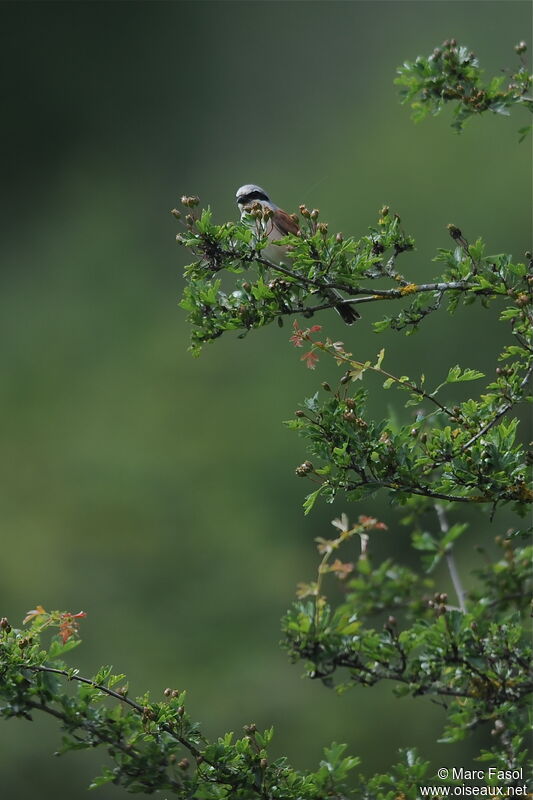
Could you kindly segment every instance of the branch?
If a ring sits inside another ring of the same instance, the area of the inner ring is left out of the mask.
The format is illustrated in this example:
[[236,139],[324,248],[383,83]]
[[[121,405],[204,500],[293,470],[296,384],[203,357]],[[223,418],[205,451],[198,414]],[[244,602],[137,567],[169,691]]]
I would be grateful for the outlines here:
[[[453,553],[453,544],[446,548],[445,553],[447,564],[454,588],[458,599],[460,610],[464,613],[466,613],[465,593],[462,584],[456,565]],[[445,510],[441,504],[435,502],[435,507],[441,531],[444,535],[449,532],[449,526]]]
[[[27,668],[33,671],[43,672],[60,675],[72,680],[92,686],[99,691],[123,703],[128,705],[136,711],[142,716],[144,715],[144,707],[127,697],[103,685],[81,676],[73,674],[66,670],[49,667],[41,665],[29,665]],[[165,724],[160,727],[175,739],[187,749],[196,758],[201,757],[201,752],[189,741],[178,734],[171,726]],[[204,761],[208,762],[204,757]]]
[[[513,400],[510,400],[503,405],[495,412],[495,416],[481,428],[479,432],[472,436],[470,440],[465,443],[461,448],[461,452],[468,450],[475,441],[476,441],[495,425],[501,417],[511,409],[516,402],[520,402],[518,398]],[[526,387],[533,373],[533,362],[532,362],[523,379],[520,385],[520,390]]]

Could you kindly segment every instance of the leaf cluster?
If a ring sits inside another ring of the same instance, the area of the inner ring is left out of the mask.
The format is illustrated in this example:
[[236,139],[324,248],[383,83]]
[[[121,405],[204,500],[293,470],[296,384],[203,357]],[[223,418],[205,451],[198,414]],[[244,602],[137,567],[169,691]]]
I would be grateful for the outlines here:
[[[284,620],[285,646],[293,660],[304,660],[307,676],[323,683],[342,692],[355,685],[372,686],[383,680],[394,682],[396,696],[431,696],[445,708],[447,719],[442,741],[460,741],[481,724],[490,724],[496,745],[481,756],[498,768],[515,769],[525,764],[528,753],[527,726],[528,700],[533,684],[531,670],[531,640],[524,620],[531,591],[531,547],[518,544],[520,537],[497,537],[505,556],[477,570],[478,585],[468,594],[465,612],[452,605],[446,593],[434,590],[434,581],[388,559],[376,565],[370,557],[368,543],[363,545],[353,564],[339,560],[339,548],[350,546],[353,554],[355,542],[364,532],[383,528],[374,519],[362,518],[351,527],[345,518],[341,535],[331,540],[317,539],[321,559],[317,581],[298,586],[298,598]],[[439,537],[415,527],[413,538],[414,547],[433,556],[438,550],[443,558],[467,526],[453,526]],[[324,577],[327,573],[335,578],[344,599],[333,608],[324,591]],[[425,567],[426,576],[434,567],[433,558]]]
[[75,631],[65,643],[59,633],[53,636],[48,646],[42,641],[45,628],[57,627],[64,614],[57,612],[50,614],[38,607],[27,630],[13,628],[4,617],[0,623],[0,715],[5,719],[17,717],[30,720],[36,711],[47,713],[58,720],[64,732],[61,747],[57,754],[100,746],[106,749],[111,764],[90,786],[95,787],[108,783],[119,784],[129,791],[149,794],[162,790],[180,798],[208,800],[268,798],[272,800],[317,800],[326,796],[340,800],[347,795],[346,779],[359,760],[344,755],[345,745],[333,745],[325,750],[323,759],[315,773],[294,770],[284,757],[270,761],[268,751],[273,735],[272,729],[259,732],[254,724],[246,725],[241,738],[228,733],[214,741],[209,741],[187,711],[185,691],[165,688],[157,701],[146,695],[131,699],[125,674],[113,674],[112,667],[104,666],[91,678],[82,677],[64,662],[63,655],[80,641]]
[[[521,64],[507,75],[495,76],[486,84],[482,82],[482,71],[475,53],[452,39],[446,41],[427,57],[418,56],[414,62],[406,61],[398,70],[397,84],[401,86],[402,103],[410,103],[414,121],[420,121],[430,114],[438,115],[446,103],[454,103],[452,126],[459,132],[470,118],[488,111],[508,116],[512,107],[521,106],[531,112],[533,108],[533,99],[531,95],[532,77],[529,73],[523,56],[527,49],[525,42],[520,42],[515,48]],[[523,139],[530,129],[530,125],[519,130]]]
[[[112,667],[104,666],[92,678],[85,678],[64,662],[63,655],[81,642],[76,631],[69,637],[68,647],[59,633],[53,636],[48,646],[42,640],[45,629],[58,627],[62,617],[71,616],[62,612],[46,613],[33,614],[28,630],[14,629],[4,617],[0,622],[0,717],[32,720],[34,712],[45,712],[57,719],[64,732],[58,756],[73,750],[104,747],[110,764],[92,781],[90,789],[109,783],[122,786],[127,792],[149,794],[161,791],[183,800],[317,800],[347,800],[348,796],[379,800],[387,795],[391,776],[377,775],[369,779],[362,774],[353,775],[360,759],[346,755],[346,745],[334,743],[326,749],[318,767],[314,772],[295,770],[285,757],[270,760],[269,749],[273,736],[273,729],[260,732],[254,723],[244,726],[244,735],[238,738],[229,732],[214,741],[207,740],[186,709],[186,692],[166,687],[157,701],[146,695],[131,699],[125,674],[113,674]],[[396,787],[407,797],[415,799],[418,782],[429,766],[410,750],[393,769],[400,776]]]
[[[449,384],[461,384],[484,378],[479,371],[454,365],[436,387],[427,387],[424,374],[415,380],[405,375],[394,376],[383,368],[384,353],[383,349],[375,362],[356,360],[341,342],[316,340],[313,329],[300,330],[296,322],[292,342],[299,346],[306,342],[310,349],[302,358],[315,369],[319,353],[331,356],[344,371],[334,392],[328,383],[296,411],[295,418],[285,423],[306,439],[311,460],[296,469],[296,475],[310,478],[320,485],[306,498],[305,509],[308,514],[319,495],[331,503],[341,491],[352,501],[371,496],[381,489],[386,489],[395,501],[404,504],[415,497],[465,503],[490,504],[493,512],[499,505],[511,502],[518,513],[524,514],[533,499],[533,493],[527,481],[530,455],[517,438],[518,419],[504,419],[505,415],[514,405],[531,399],[528,384],[533,370],[531,325],[527,310],[513,305],[502,313],[501,318],[513,320],[513,332],[520,344],[506,346],[499,359],[507,366],[496,368],[496,374],[479,397],[452,403],[443,396]],[[383,389],[395,387],[405,395],[404,407],[417,407],[416,420],[403,425],[393,419],[373,420],[367,413],[368,389],[363,386],[353,390],[353,382],[361,382],[368,373],[384,378]]]
[[272,223],[268,218],[251,217],[243,222],[215,225],[209,209],[193,214],[188,214],[183,222],[181,213],[174,210],[187,232],[177,234],[177,242],[190,250],[197,259],[185,268],[186,287],[180,304],[188,313],[192,328],[192,351],[197,354],[204,343],[212,341],[227,331],[239,331],[241,337],[251,330],[277,321],[281,325],[285,316],[299,314],[309,318],[318,311],[339,305],[339,297],[332,297],[332,290],[353,296],[340,301],[352,304],[373,301],[368,289],[360,285],[363,280],[384,279],[396,287],[388,291],[381,290],[381,296],[401,298],[408,283],[397,270],[395,264],[398,255],[413,248],[413,239],[401,230],[399,218],[383,208],[377,226],[358,239],[329,233],[327,224],[318,222],[318,209],[310,212],[302,205],[303,211],[299,236],[290,235],[279,240],[280,254],[283,247],[291,248],[286,264],[268,259],[264,253]]

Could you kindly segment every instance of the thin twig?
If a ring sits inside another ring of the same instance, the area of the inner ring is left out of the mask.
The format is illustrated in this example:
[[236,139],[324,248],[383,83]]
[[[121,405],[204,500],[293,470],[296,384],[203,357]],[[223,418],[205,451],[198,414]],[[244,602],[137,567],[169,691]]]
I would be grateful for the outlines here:
[[[465,594],[457,568],[453,553],[453,545],[446,548],[445,553],[447,564],[451,578],[457,597],[460,609],[465,614],[467,610],[465,600]],[[435,502],[435,507],[441,531],[444,535],[449,532],[449,526],[445,510],[441,504]]]
[[[510,400],[507,402],[497,410],[493,418],[488,422],[469,440],[461,447],[461,452],[468,450],[471,445],[493,427],[500,418],[511,409],[514,404],[519,401],[517,400]],[[520,385],[520,389],[523,389],[528,383],[533,373],[533,362],[532,362],[523,379]]]
[[[130,745],[127,746],[116,740],[105,736],[95,725],[91,725],[87,719],[82,722],[76,723],[77,727],[81,727],[98,739],[101,743],[120,750],[129,757],[137,756],[139,759],[142,755]],[[65,714],[44,703],[39,703],[32,701],[27,702],[28,707],[48,714],[63,722],[67,726],[72,725],[72,720]],[[167,773],[166,778],[173,789],[182,789],[182,785],[173,779]],[[77,741],[84,742],[83,738],[72,734]],[[169,762],[165,759],[165,767],[169,767]]]
[[[60,675],[69,679],[92,686],[99,691],[119,701],[128,705],[140,714],[144,716],[144,707],[127,697],[101,684],[99,684],[90,679],[69,672],[65,670],[49,667],[42,665],[32,665],[27,667],[33,671],[50,673]],[[179,735],[173,727],[167,724],[159,726],[178,741],[196,757],[201,756],[200,752],[190,741]]]

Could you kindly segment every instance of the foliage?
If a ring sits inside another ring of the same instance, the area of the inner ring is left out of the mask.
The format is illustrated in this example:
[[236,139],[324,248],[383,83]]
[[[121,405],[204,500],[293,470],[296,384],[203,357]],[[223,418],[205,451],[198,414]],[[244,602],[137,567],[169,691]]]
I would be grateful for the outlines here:
[[[110,782],[125,787],[128,791],[149,794],[161,789],[179,798],[206,800],[269,798],[283,800],[319,800],[324,797],[342,799],[348,792],[346,781],[359,763],[358,759],[345,755],[346,745],[334,744],[324,750],[324,757],[315,773],[293,770],[284,757],[270,761],[267,751],[273,736],[272,729],[260,732],[253,723],[246,726],[240,739],[229,732],[215,741],[207,740],[186,709],[186,692],[175,689],[163,689],[160,700],[152,701],[147,694],[132,700],[125,675],[113,673],[110,666],[102,667],[93,678],[84,678],[62,661],[66,652],[80,643],[75,625],[66,639],[63,633],[65,620],[71,621],[80,616],[58,612],[49,613],[39,606],[25,618],[31,624],[27,630],[14,629],[4,617],[0,622],[0,696],[3,701],[0,712],[4,718],[20,717],[30,720],[36,711],[47,713],[57,719],[65,732],[58,755],[69,751],[104,746],[112,763],[91,785],[92,789]],[[408,792],[415,785],[417,775],[428,767],[412,752],[396,767],[403,775],[400,785]],[[387,781],[376,776],[373,790],[368,796],[378,798]],[[43,631],[59,627],[47,648],[42,641]]]
[[[477,394],[465,391],[486,376],[465,365],[446,367],[437,386],[428,386],[425,376],[397,375],[387,369],[384,348],[370,358],[350,353],[342,342],[318,335],[322,326],[293,323],[290,343],[305,350],[300,360],[315,370],[321,357],[331,357],[341,369],[337,387],[326,383],[298,409],[287,425],[305,438],[310,456],[295,472],[315,485],[303,504],[308,514],[319,497],[331,502],[340,492],[355,503],[384,490],[401,511],[421,566],[417,570],[389,559],[374,564],[370,545],[375,535],[387,536],[385,524],[363,514],[352,525],[345,514],[333,521],[336,538],[318,540],[319,564],[315,580],[299,584],[296,601],[283,620],[284,644],[292,660],[304,660],[306,675],[342,692],[356,685],[369,686],[392,680],[397,696],[429,696],[444,706],[447,718],[442,742],[460,741],[479,726],[489,726],[495,743],[478,758],[495,769],[516,770],[526,765],[531,643],[524,621],[531,584],[531,554],[526,531],[511,530],[496,540],[504,555],[475,569],[473,588],[465,592],[453,549],[469,525],[448,518],[469,504],[490,517],[505,503],[524,516],[533,499],[527,476],[533,457],[520,438],[516,406],[532,399],[528,389],[533,368],[532,254],[519,261],[508,254],[487,255],[481,237],[471,244],[456,225],[447,225],[454,246],[436,252],[438,272],[430,283],[418,284],[405,275],[414,239],[402,229],[399,216],[382,207],[376,226],[356,238],[330,233],[317,210],[300,206],[300,232],[279,241],[289,254],[277,262],[265,256],[273,212],[258,205],[239,223],[214,224],[210,208],[198,211],[198,197],[183,196],[184,212],[171,212],[185,228],[177,238],[195,257],[185,271],[187,283],[181,304],[190,314],[193,353],[229,330],[240,335],[297,314],[306,319],[325,309],[385,302],[394,310],[374,324],[375,331],[416,332],[429,315],[476,303],[499,317],[511,339],[497,358],[494,374]],[[301,800],[355,796],[379,800],[418,797],[420,785],[430,777],[430,765],[409,748],[388,772],[368,778],[355,772],[359,759],[345,755],[345,745],[332,744],[315,772],[296,771],[285,758],[269,758],[272,729],[261,733],[254,724],[246,725],[241,739],[230,733],[210,742],[189,715],[184,691],[166,688],[155,702],[146,695],[131,699],[126,678],[105,666],[92,678],[84,678],[63,659],[78,642],[79,613],[47,612],[39,605],[23,620],[28,629],[14,629],[4,617],[0,622],[0,715],[30,719],[37,710],[57,718],[65,732],[61,752],[104,745],[112,763],[92,785],[114,782],[133,792],[165,791],[181,798]],[[418,117],[440,110],[446,100],[457,99],[454,124],[459,130],[470,115],[490,109],[502,114],[518,103],[530,108],[529,79],[522,64],[506,91],[497,80],[482,88],[476,58],[451,40],[429,57],[401,67],[399,80]],[[368,413],[368,399],[375,376],[384,390],[397,389],[413,419],[406,425],[392,416],[376,421]],[[456,597],[451,600],[431,575],[440,562],[447,566]],[[336,589],[329,598],[324,586],[333,578]]]
[[[527,473],[526,454],[523,447],[515,441],[518,421],[502,419],[512,406],[525,398],[533,366],[528,312],[510,307],[501,316],[515,320],[514,332],[521,344],[508,346],[499,357],[510,365],[499,369],[480,398],[470,398],[452,406],[436,396],[449,384],[478,380],[484,376],[479,371],[452,366],[441,383],[430,392],[423,375],[416,382],[406,376],[395,376],[383,369],[384,350],[380,352],[375,363],[355,360],[340,342],[314,340],[311,329],[301,330],[296,322],[292,341],[299,346],[305,341],[310,348],[304,356],[308,366],[315,368],[319,353],[329,354],[344,369],[336,392],[327,384],[323,401],[317,392],[287,425],[306,436],[312,457],[320,458],[320,467],[308,462],[297,469],[297,474],[314,477],[321,485],[306,499],[306,511],[310,510],[319,494],[331,502],[339,491],[345,491],[350,500],[358,500],[386,487],[399,502],[423,507],[417,497],[477,504],[490,503],[494,511],[498,504],[512,501],[518,513],[524,513],[533,496],[525,481]],[[395,386],[409,396],[404,405],[420,407],[415,421],[402,426],[387,419],[377,422],[365,418],[368,392],[364,387],[350,392],[350,382],[362,380],[365,373],[373,373],[384,378],[383,388]]]
[[[497,768],[515,769],[524,764],[527,754],[527,697],[533,685],[527,668],[531,658],[531,640],[522,620],[531,590],[531,546],[515,546],[509,538],[498,540],[505,550],[505,558],[478,571],[479,585],[468,599],[467,608],[454,607],[444,592],[434,591],[433,581],[389,560],[374,566],[368,552],[368,532],[384,527],[374,519],[362,517],[352,526],[345,517],[332,523],[342,532],[332,540],[318,539],[318,550],[322,556],[316,581],[299,585],[299,599],[284,619],[285,644],[293,659],[305,658],[307,675],[332,687],[335,672],[343,676],[335,688],[341,692],[357,684],[370,687],[382,680],[393,680],[397,697],[428,695],[441,699],[449,717],[442,741],[460,741],[482,723],[490,723],[497,738],[495,746],[483,757]],[[432,554],[439,550],[444,556],[466,526],[452,526],[438,542],[425,530],[414,528],[413,547]],[[345,599],[332,609],[323,590],[324,575],[331,574],[338,580]],[[337,552],[343,545],[361,536],[361,552],[355,564],[341,561]],[[425,572],[432,571],[432,559]]]
[[[401,86],[402,102],[411,104],[413,120],[419,121],[429,114],[439,114],[446,102],[455,102],[452,125],[459,133],[470,117],[489,111],[508,116],[512,107],[521,106],[533,112],[533,100],[531,96],[532,78],[528,71],[524,56],[527,49],[524,41],[516,45],[515,50],[520,60],[520,66],[509,73],[492,78],[487,84],[482,84],[482,73],[476,55],[464,46],[458,45],[455,39],[444,41],[442,47],[435,48],[429,57],[420,56],[413,62],[405,62],[398,70],[399,76],[395,82]],[[521,140],[531,128],[530,125],[520,129]]]
[[[188,311],[192,327],[192,349],[197,355],[203,343],[214,340],[226,331],[237,330],[244,336],[250,329],[261,327],[288,315],[301,314],[308,318],[320,310],[338,305],[330,295],[332,289],[361,295],[349,303],[370,302],[369,290],[359,285],[360,280],[386,278],[396,288],[378,291],[381,297],[401,297],[410,292],[407,281],[396,271],[395,262],[399,254],[413,248],[413,240],[402,231],[399,218],[384,207],[377,226],[360,239],[329,234],[327,224],[319,221],[319,211],[300,206],[302,217],[300,235],[290,235],[278,241],[291,247],[291,265],[284,265],[272,262],[263,254],[272,226],[269,210],[253,209],[244,222],[214,225],[209,208],[198,213],[194,210],[199,200],[194,197],[182,197],[183,204],[192,210],[184,218],[177,209],[172,212],[186,228],[186,232],[177,234],[177,241],[192,251],[197,258],[184,272],[188,282],[180,305]],[[232,283],[226,287],[221,276]]]

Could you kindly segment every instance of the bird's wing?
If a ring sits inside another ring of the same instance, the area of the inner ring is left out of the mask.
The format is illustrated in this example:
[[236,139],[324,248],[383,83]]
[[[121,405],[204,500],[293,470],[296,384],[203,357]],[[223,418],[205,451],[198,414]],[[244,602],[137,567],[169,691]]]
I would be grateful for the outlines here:
[[274,227],[279,233],[281,237],[290,234],[296,235],[299,231],[299,227],[298,222],[293,219],[289,214],[281,209],[275,209],[273,213],[272,221]]

